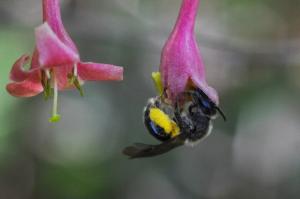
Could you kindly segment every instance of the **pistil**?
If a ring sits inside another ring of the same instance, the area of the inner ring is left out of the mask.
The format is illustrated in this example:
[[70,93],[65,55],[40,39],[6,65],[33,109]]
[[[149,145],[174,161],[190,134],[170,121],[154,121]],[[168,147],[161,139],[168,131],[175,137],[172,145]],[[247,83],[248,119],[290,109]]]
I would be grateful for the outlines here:
[[53,122],[58,122],[60,120],[60,116],[57,112],[58,106],[58,85],[55,75],[53,75],[53,101],[52,116],[49,120],[49,121],[55,123]]

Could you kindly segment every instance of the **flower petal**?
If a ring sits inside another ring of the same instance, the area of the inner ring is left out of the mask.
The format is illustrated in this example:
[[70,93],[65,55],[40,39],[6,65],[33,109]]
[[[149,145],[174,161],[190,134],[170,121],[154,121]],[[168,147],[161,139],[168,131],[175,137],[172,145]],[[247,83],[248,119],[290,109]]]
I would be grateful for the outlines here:
[[217,105],[219,105],[219,99],[217,91],[213,88],[207,85],[209,84],[205,83],[207,82],[200,79],[197,79],[197,77],[193,77],[193,75],[191,78],[192,82],[206,94],[212,101],[213,102]]
[[66,31],[63,25],[61,17],[60,9],[59,0],[43,0],[43,21],[48,23],[48,24],[60,40],[66,45],[73,49],[74,52],[78,53],[76,46]]
[[118,66],[107,64],[94,63],[90,62],[85,62],[87,63],[78,63],[78,73],[79,77],[83,80],[89,80],[93,81],[102,80],[119,80],[117,81],[123,80],[123,68]]
[[36,37],[36,41],[37,49],[39,53],[39,62],[42,67],[49,67],[47,68],[60,66],[62,65],[75,63],[79,61],[79,56],[77,52],[76,52],[71,48],[66,45],[60,40],[47,23],[44,23],[36,29],[35,33]]
[[63,90],[69,88],[73,88],[74,86],[69,83],[68,75],[73,73],[73,65],[65,65],[61,67],[58,67],[54,68],[55,74],[55,76],[57,80],[58,84],[58,88],[59,90]]
[[204,64],[202,59],[198,48],[196,42],[193,37],[189,38],[181,37],[183,38],[176,38],[176,40],[171,40],[165,47],[163,51],[162,56],[160,70],[162,74],[162,80],[165,88],[169,88],[170,96],[171,100],[175,100],[178,94],[182,93],[186,88],[189,79],[195,79],[205,81],[205,71]]
[[43,91],[43,88],[40,82],[39,77],[39,71],[35,71],[34,73],[30,74],[30,76],[26,79],[20,82],[16,82],[10,83],[6,86],[7,91],[13,96],[18,97],[31,97],[36,95]]
[[14,64],[11,70],[10,75],[10,79],[13,81],[22,81],[26,79],[30,73],[30,72],[24,70],[24,65],[28,63],[30,59],[30,56],[28,55],[22,55]]
[[196,40],[194,29],[197,12],[199,4],[199,0],[182,0],[182,3],[179,15],[174,28],[170,36],[163,49],[161,58],[160,71],[162,75],[162,80],[165,88],[167,88],[169,92],[169,98],[174,102],[177,96],[184,91],[187,87],[189,80],[192,80],[194,84],[200,88],[205,93],[216,103],[218,102],[217,94],[215,90],[207,85],[206,81],[206,77],[204,64]]
[[32,55],[31,64],[31,68],[30,69],[40,68],[39,59],[39,53],[37,49],[38,48],[35,48],[33,54]]

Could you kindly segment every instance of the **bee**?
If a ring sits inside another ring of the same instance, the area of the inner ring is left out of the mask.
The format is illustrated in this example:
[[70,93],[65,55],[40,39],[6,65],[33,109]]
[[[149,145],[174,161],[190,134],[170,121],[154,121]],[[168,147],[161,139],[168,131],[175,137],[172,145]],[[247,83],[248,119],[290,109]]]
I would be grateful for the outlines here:
[[202,90],[197,88],[197,89],[187,91],[178,96],[175,105],[171,105],[165,101],[162,95],[154,98],[149,99],[144,111],[144,123],[149,133],[162,143],[155,145],[144,144],[142,143],[137,143],[132,146],[126,147],[123,151],[123,153],[131,158],[151,157],[165,153],[177,147],[184,145],[193,145],[208,136],[212,129],[212,119],[215,119],[218,112],[226,122],[226,117],[219,107],[213,102],[209,98]]

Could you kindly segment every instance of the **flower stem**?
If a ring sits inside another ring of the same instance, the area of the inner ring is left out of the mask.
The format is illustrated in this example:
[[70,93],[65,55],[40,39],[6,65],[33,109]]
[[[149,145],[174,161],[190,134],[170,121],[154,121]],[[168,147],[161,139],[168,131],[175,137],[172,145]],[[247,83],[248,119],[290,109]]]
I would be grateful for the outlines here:
[[58,102],[58,86],[57,81],[54,75],[53,82],[53,90],[54,88],[53,102],[52,117],[48,120],[51,122],[57,122],[60,120],[60,116],[61,115],[57,114]]

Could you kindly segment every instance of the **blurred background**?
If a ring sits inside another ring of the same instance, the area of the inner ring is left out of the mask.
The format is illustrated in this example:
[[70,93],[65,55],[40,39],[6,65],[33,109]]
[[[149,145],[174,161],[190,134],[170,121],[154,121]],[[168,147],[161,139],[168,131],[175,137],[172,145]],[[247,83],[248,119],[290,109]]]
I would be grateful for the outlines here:
[[173,26],[182,0],[62,0],[62,13],[65,26],[79,48],[83,60],[122,65],[126,69],[124,82],[87,82],[84,87],[85,96],[81,98],[76,90],[59,92],[59,111],[62,116],[61,122],[57,124],[47,123],[51,110],[52,101],[44,101],[42,95],[27,99],[18,99],[8,95],[5,89],[12,64],[24,53],[31,53],[34,47],[34,28],[41,23],[41,0],[1,0],[0,7],[0,199],[94,199],[98,198],[121,199],[189,199],[276,198],[300,198],[300,91],[300,0],[202,0],[197,23],[197,37],[206,65],[208,83],[219,91],[221,107],[227,115],[228,121],[224,123],[221,118],[215,119],[213,134],[194,148],[182,147],[161,156],[148,159],[129,160],[120,153],[124,147],[134,142],[157,143],[155,139],[148,134],[142,123],[142,111],[147,99],[156,94],[150,75],[152,71],[158,71],[161,49]]

